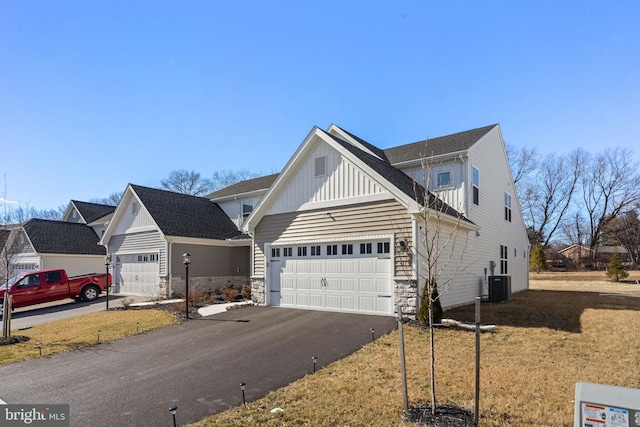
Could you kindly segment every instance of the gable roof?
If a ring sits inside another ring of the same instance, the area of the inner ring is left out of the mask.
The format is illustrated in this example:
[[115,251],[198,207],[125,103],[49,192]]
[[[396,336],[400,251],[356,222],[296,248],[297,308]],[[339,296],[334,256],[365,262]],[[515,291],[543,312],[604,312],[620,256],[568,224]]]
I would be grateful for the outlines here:
[[213,192],[206,196],[207,199],[215,199],[235,195],[239,195],[260,190],[267,190],[276,179],[279,173],[269,175],[238,182],[222,189]]
[[83,219],[87,224],[92,222],[98,219],[108,215],[114,212],[116,207],[114,206],[94,203],[71,200],[71,202],[79,213]]
[[[367,151],[341,138],[319,128],[315,126],[301,144],[258,205],[252,212],[243,225],[244,230],[251,231],[265,214],[270,199],[275,197],[281,182],[285,182],[295,169],[294,164],[302,160],[314,140],[318,138],[331,146],[344,156],[352,161],[379,182],[399,201],[406,206],[409,211],[417,212],[424,208],[440,211],[453,219],[461,219],[467,226],[475,229],[476,225],[462,214],[437,198],[430,192],[425,191],[423,187],[406,174],[392,165],[386,160],[375,155],[375,147],[370,145],[364,147]],[[428,200],[424,200],[424,195],[428,193]],[[358,144],[362,144],[362,140],[356,140]]]
[[178,193],[131,184],[129,184],[132,189],[165,236],[200,238],[209,239],[226,239],[237,237],[240,233],[236,226],[218,205],[206,198]]
[[105,247],[98,245],[99,239],[93,229],[84,224],[61,221],[57,221],[38,219],[31,219],[22,226],[29,239],[36,253],[76,254],[79,255],[106,255]]
[[[331,135],[327,134],[329,137],[333,138],[336,142],[356,156],[389,182],[420,205],[434,209],[451,216],[462,219],[469,223],[473,223],[456,210],[438,199],[433,193],[426,191],[424,187],[418,183],[406,174],[393,166],[387,160],[382,160],[342,140]],[[425,202],[425,194],[428,194],[428,203]]]
[[396,164],[404,162],[446,154],[459,152],[468,150],[474,144],[495,127],[499,125],[494,124],[488,126],[444,136],[425,140],[390,148],[383,150],[387,158],[391,164]]

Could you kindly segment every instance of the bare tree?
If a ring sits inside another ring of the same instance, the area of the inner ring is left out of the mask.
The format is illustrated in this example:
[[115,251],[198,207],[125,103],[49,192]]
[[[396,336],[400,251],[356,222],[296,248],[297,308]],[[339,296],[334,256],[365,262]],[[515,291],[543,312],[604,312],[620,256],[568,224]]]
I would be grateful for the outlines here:
[[212,182],[212,192],[229,186],[238,182],[259,177],[259,174],[250,171],[245,169],[239,170],[223,170],[214,172],[211,182]]
[[505,144],[508,158],[512,174],[513,181],[518,189],[518,184],[525,180],[533,171],[535,171],[538,165],[537,153],[535,148],[523,147],[517,149],[510,144]]
[[422,159],[422,178],[424,185],[420,185],[414,180],[415,199],[422,207],[418,215],[420,233],[419,240],[411,251],[421,267],[418,269],[419,281],[424,284],[418,318],[429,327],[430,368],[431,382],[430,387],[432,407],[432,414],[436,413],[437,402],[435,376],[435,353],[434,324],[441,321],[442,311],[440,299],[451,287],[456,277],[467,269],[464,260],[470,249],[469,242],[469,224],[458,211],[444,202],[451,199],[447,190],[441,190],[442,186],[430,186],[435,163]]
[[604,235],[605,241],[613,245],[620,245],[626,249],[630,255],[633,262],[637,265],[640,255],[640,219],[638,213],[639,208],[637,207],[623,213],[616,218],[611,219],[604,228]]
[[92,203],[102,204],[112,206],[117,206],[121,199],[123,195],[123,192],[112,192],[108,197],[104,198],[94,198],[89,201]]
[[616,218],[627,209],[640,201],[640,176],[637,172],[638,164],[632,160],[633,156],[630,150],[618,147],[607,149],[590,158],[582,175],[582,197],[588,221],[588,241],[591,258],[595,256],[607,223]]
[[213,184],[211,180],[202,177],[201,174],[194,171],[189,171],[182,169],[171,171],[168,178],[161,181],[162,188],[179,193],[197,196],[203,196],[213,191]]
[[563,157],[554,153],[548,155],[539,163],[534,176],[523,185],[524,191],[522,201],[524,220],[530,230],[530,235],[535,236],[535,243],[541,244],[543,248],[547,248],[564,221],[573,201],[573,197],[581,175],[581,167],[587,155],[583,150],[578,149]]

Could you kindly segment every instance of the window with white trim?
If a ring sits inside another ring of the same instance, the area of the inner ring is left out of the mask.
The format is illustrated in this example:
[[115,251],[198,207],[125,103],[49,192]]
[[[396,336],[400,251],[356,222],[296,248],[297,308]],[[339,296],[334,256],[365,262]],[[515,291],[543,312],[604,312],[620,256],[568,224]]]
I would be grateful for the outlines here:
[[478,205],[479,205],[479,172],[477,168],[473,167],[472,170],[472,192],[473,204]]
[[321,246],[311,246],[311,256],[320,256],[321,254]]
[[353,244],[343,244],[342,247],[342,255],[349,255],[353,254]]
[[450,172],[441,172],[437,174],[437,186],[440,187],[449,186],[451,182],[451,176]]
[[292,248],[290,247],[287,247],[283,248],[283,256],[286,257],[292,257],[293,255]]
[[377,244],[377,253],[389,253],[390,251],[390,246],[389,242],[380,242],[378,243]]
[[371,254],[372,252],[372,243],[361,243],[360,246],[360,254]]
[[512,198],[510,194],[506,192],[504,194],[505,209],[504,210],[505,220],[511,222],[512,214]]
[[306,257],[307,255],[307,248],[306,246],[302,246],[297,248],[297,253],[298,257]]
[[507,275],[508,273],[508,247],[503,245],[500,245],[500,274],[503,275]]
[[253,200],[246,200],[242,202],[242,213],[243,217],[249,216],[253,209]]
[[327,245],[327,255],[338,255],[338,252],[337,245]]
[[271,257],[274,258],[279,258],[280,256],[280,248],[272,248],[271,251]]

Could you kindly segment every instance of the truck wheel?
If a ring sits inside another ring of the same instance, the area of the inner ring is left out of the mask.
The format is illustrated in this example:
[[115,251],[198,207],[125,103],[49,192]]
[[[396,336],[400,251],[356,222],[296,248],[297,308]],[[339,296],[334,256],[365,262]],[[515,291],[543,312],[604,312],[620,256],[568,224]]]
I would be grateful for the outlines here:
[[97,299],[100,292],[99,288],[94,285],[90,285],[83,288],[81,295],[82,295],[82,299],[86,301],[93,301]]

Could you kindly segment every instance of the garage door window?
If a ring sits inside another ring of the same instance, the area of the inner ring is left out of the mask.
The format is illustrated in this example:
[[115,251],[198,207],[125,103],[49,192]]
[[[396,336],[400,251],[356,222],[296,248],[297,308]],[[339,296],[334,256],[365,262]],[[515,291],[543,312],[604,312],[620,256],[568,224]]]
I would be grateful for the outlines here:
[[272,248],[271,250],[271,254],[272,258],[279,258],[280,256],[280,248]]
[[283,248],[283,256],[286,257],[292,257],[292,248],[290,247],[286,248]]
[[327,255],[338,255],[337,245],[327,245]]
[[353,254],[353,245],[351,244],[343,244],[342,247],[342,255],[349,255]]
[[361,243],[360,246],[360,254],[371,254],[372,252],[372,243]]
[[390,246],[389,242],[379,242],[377,245],[377,253],[389,253],[390,251]]
[[307,247],[305,246],[300,246],[302,247],[298,247],[297,250],[298,257],[306,257],[307,255]]
[[321,246],[311,246],[311,256],[320,256],[321,254]]

